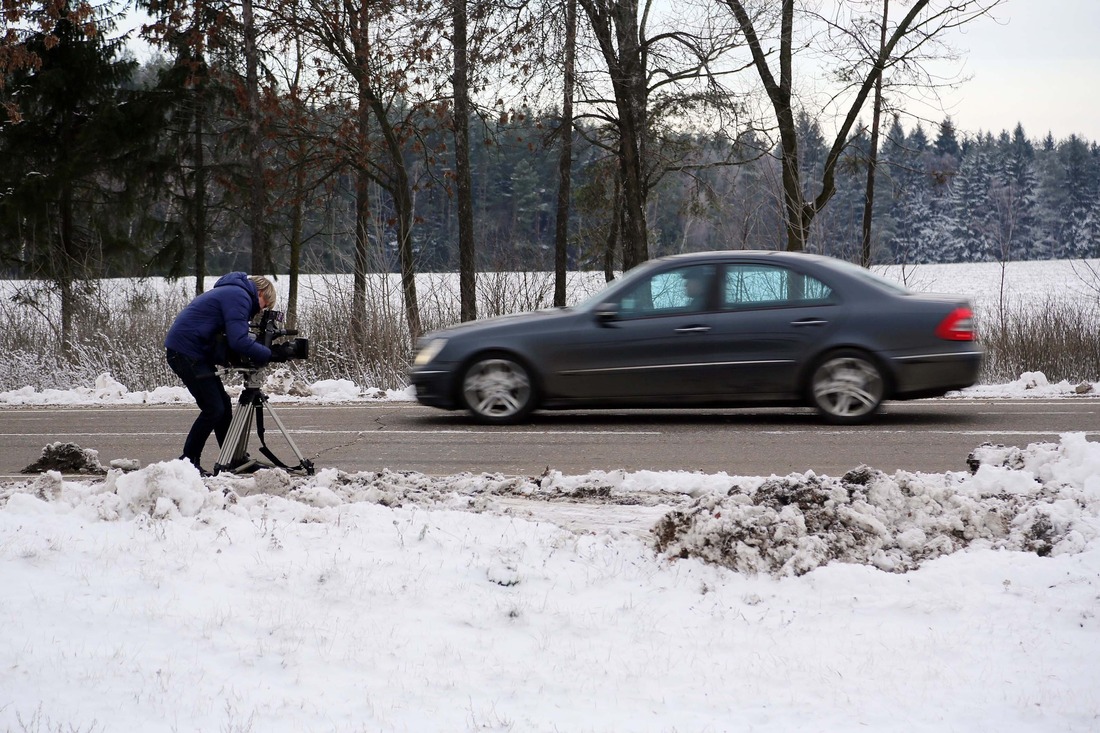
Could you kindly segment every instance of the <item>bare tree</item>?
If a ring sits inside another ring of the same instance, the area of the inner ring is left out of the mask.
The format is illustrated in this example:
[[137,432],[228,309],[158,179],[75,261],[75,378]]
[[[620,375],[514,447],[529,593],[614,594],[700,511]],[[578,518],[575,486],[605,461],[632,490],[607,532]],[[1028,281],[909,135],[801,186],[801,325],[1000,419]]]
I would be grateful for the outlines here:
[[[796,0],[781,0],[776,18],[776,3],[769,0],[720,0],[730,9],[747,41],[752,60],[770,104],[779,138],[788,250],[805,249],[813,219],[835,193],[835,179],[838,164],[869,94],[879,79],[892,68],[905,66],[911,70],[924,58],[928,48],[940,42],[944,33],[985,15],[1004,0],[915,0],[900,21],[891,27],[883,42],[871,53],[865,38],[859,32],[868,27],[867,16],[860,11],[858,0],[838,0],[835,18],[845,17],[845,22],[838,22],[808,9],[799,9],[801,25],[830,31],[832,40],[838,37],[849,39],[848,49],[857,55],[857,61],[844,66],[844,77],[849,81],[850,101],[842,111],[834,139],[826,157],[818,195],[806,197],[800,171],[796,119],[799,102],[795,95],[794,48],[812,44],[795,35]],[[834,47],[829,51],[834,61],[844,64],[843,51]],[[772,66],[778,61],[778,75]]]
[[650,258],[646,206],[651,188],[667,168],[664,146],[655,144],[656,125],[674,118],[687,121],[707,109],[714,117],[736,107],[736,97],[720,84],[725,71],[718,65],[734,43],[733,33],[700,7],[698,17],[690,18],[682,6],[674,20],[651,34],[649,27],[655,3],[651,0],[578,0],[588,20],[586,28],[595,39],[600,62],[610,88],[610,100],[602,92],[599,84],[589,86],[583,103],[591,110],[584,114],[606,121],[615,132],[609,148],[618,163],[618,181],[621,204],[617,211],[624,269],[629,269]]
[[345,122],[335,131],[333,143],[340,146],[345,160],[356,173],[357,223],[354,296],[356,319],[365,322],[365,275],[368,264],[369,184],[376,184],[389,195],[393,207],[392,226],[395,233],[406,322],[411,338],[416,339],[422,331],[415,276],[416,272],[412,237],[414,222],[414,176],[407,154],[424,152],[417,123],[430,115],[443,97],[440,87],[446,82],[430,71],[441,53],[438,16],[424,17],[422,3],[402,0],[379,2],[350,0],[335,4],[322,0],[302,0],[295,8],[288,7],[283,21],[310,39],[319,53],[313,58],[327,95],[338,102],[346,113]]

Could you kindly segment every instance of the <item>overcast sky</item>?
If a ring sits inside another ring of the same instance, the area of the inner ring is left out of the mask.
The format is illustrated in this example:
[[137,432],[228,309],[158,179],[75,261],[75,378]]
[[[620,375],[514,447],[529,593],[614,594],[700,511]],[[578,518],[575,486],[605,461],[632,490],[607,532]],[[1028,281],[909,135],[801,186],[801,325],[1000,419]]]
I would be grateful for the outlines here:
[[[1100,0],[1005,0],[990,17],[983,17],[955,32],[948,40],[959,53],[959,60],[943,72],[948,75],[960,74],[971,78],[941,95],[944,108],[930,108],[920,113],[929,121],[926,126],[937,124],[949,113],[961,132],[1012,130],[1019,121],[1030,139],[1037,140],[1051,132],[1057,140],[1076,134],[1100,143]],[[902,11],[896,2],[890,5],[895,21]],[[905,120],[906,130],[914,123]]]
[[960,130],[974,132],[980,129],[996,133],[1022,123],[1029,139],[1043,138],[1049,130],[1057,140],[1076,134],[1100,143],[1100,0],[1007,0],[994,13],[996,20],[984,17],[955,35],[951,42],[958,49],[964,73],[973,77],[945,97],[946,108]]

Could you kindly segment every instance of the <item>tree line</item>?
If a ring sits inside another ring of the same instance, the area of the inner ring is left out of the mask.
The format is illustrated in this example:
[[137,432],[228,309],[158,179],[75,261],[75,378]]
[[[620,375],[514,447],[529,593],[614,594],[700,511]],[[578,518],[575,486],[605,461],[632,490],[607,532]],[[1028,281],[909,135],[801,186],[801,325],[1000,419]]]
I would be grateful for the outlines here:
[[[459,0],[445,5],[417,0],[274,0],[139,0],[149,19],[139,34],[160,55],[139,65],[113,28],[129,7],[67,0],[11,0],[0,53],[0,254],[7,277],[43,278],[58,285],[64,323],[78,304],[81,279],[117,275],[197,276],[237,269],[289,275],[292,310],[299,272],[352,271],[357,318],[365,320],[364,279],[371,270],[400,272],[409,335],[420,333],[415,274],[424,270],[458,269],[464,320],[476,317],[472,282],[478,269],[545,269],[596,268],[612,274],[667,252],[733,247],[805,249],[871,262],[1077,256],[1095,250],[1096,148],[1082,139],[1029,141],[1024,134],[958,136],[949,118],[927,132],[919,124],[906,132],[898,120],[910,93],[935,84],[922,65],[941,52],[944,31],[985,16],[1001,0],[913,1],[891,18],[889,1],[833,3],[829,14],[792,1],[692,0],[664,13],[648,0]],[[799,96],[800,54],[811,48],[828,59],[831,117],[811,98]]]

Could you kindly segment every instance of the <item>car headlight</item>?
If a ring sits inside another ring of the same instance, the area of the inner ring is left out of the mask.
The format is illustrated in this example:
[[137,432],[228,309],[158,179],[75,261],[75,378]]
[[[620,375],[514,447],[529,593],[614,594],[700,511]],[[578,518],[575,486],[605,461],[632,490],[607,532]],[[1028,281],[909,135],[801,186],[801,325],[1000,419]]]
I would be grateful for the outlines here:
[[414,366],[423,366],[429,364],[440,352],[446,344],[447,340],[443,338],[437,338],[430,341],[419,350],[414,359]]

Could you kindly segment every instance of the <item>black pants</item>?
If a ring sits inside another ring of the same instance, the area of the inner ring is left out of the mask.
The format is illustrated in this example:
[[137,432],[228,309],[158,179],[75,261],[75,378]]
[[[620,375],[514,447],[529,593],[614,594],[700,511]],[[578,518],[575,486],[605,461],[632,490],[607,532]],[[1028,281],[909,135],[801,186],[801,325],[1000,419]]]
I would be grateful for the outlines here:
[[200,411],[187,436],[182,456],[198,466],[204,447],[211,433],[215,434],[219,446],[223,444],[232,419],[232,403],[213,365],[178,352],[168,349],[165,354],[168,365],[181,380],[196,401]]

